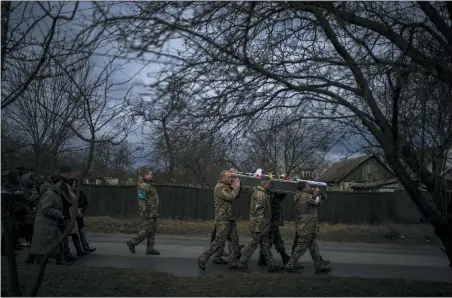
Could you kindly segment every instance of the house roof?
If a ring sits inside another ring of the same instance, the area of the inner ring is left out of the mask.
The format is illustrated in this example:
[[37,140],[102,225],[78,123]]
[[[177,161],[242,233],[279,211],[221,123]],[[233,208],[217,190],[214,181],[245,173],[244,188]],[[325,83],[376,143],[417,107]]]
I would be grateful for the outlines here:
[[334,163],[319,177],[319,180],[325,182],[336,182],[341,180],[348,175],[360,165],[374,156],[375,155],[365,155],[355,158],[345,159],[345,160]]
[[386,178],[379,180],[370,182],[358,183],[354,183],[350,186],[353,188],[361,189],[370,188],[374,188],[381,187],[393,184],[398,182],[398,179],[395,177],[391,177],[393,178]]

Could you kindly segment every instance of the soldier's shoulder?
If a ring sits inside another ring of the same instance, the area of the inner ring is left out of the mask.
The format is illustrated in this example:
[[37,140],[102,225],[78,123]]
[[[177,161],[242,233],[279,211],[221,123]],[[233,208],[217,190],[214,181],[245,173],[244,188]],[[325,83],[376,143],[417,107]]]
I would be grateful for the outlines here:
[[305,199],[310,199],[312,195],[311,194],[306,192],[302,192],[300,198],[301,196],[301,199],[307,200]]
[[140,182],[138,183],[138,187],[139,191],[141,189],[147,189],[149,188],[149,184],[145,182]]
[[219,182],[220,183],[217,183],[214,189],[215,190],[226,190],[231,189],[230,187],[223,183]]
[[256,191],[254,193],[255,198],[261,200],[263,200],[269,198],[269,193],[261,189],[256,189]]

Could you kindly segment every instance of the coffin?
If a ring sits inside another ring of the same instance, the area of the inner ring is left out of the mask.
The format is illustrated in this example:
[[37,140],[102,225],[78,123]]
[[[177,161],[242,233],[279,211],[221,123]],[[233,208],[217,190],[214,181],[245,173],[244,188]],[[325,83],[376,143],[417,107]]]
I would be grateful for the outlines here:
[[[271,179],[273,186],[270,192],[279,193],[291,194],[295,193],[299,181],[304,181],[308,183],[311,187],[315,187],[319,188],[322,192],[326,192],[327,188],[327,184],[323,182],[304,180],[299,179],[296,181],[277,179]],[[261,178],[243,174],[238,174],[232,173],[231,175],[240,179],[241,183],[241,188],[249,190],[260,184]]]

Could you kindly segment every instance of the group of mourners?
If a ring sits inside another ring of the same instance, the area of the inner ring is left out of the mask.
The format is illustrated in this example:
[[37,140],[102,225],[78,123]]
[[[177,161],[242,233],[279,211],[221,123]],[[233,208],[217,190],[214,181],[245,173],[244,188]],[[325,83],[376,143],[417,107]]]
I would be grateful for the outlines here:
[[[12,241],[16,242],[15,249],[22,250],[29,245],[29,252],[25,263],[40,263],[44,255],[51,252],[51,257],[56,259],[56,264],[61,265],[70,263],[96,250],[90,247],[87,241],[84,221],[84,217],[89,205],[87,198],[84,193],[80,191],[78,204],[76,208],[72,208],[75,204],[77,192],[77,180],[71,177],[71,170],[69,166],[62,166],[57,174],[53,175],[48,179],[40,182],[31,172],[25,181],[22,173],[16,169],[9,171],[6,183],[2,184],[2,195],[14,195],[14,200],[7,206],[2,202],[3,211],[9,212],[15,220],[15,232]],[[75,222],[69,234],[76,250],[75,256],[71,251],[68,237],[65,237],[59,246],[58,243],[68,225],[72,222],[75,215]],[[4,242],[2,241],[2,255],[5,255]],[[51,263],[50,258],[47,262]]]
[[[289,272],[297,272],[304,267],[298,263],[301,256],[309,249],[314,265],[316,273],[326,273],[331,272],[330,261],[323,259],[319,252],[316,236],[318,229],[318,208],[326,198],[319,193],[319,188],[312,188],[307,182],[299,182],[294,198],[295,202],[295,233],[291,256],[287,255],[279,228],[283,224],[282,213],[282,204],[285,194],[271,192],[272,186],[272,180],[268,177],[262,177],[260,184],[252,189],[249,220],[249,229],[251,238],[246,246],[240,245],[235,218],[232,208],[234,201],[238,199],[241,188],[239,179],[232,176],[236,169],[222,170],[217,184],[214,189],[215,225],[210,244],[197,260],[199,268],[205,271],[207,261],[213,256],[213,264],[228,265],[229,268],[244,271],[248,270],[247,263],[259,245],[260,253],[258,264],[262,266],[268,266],[268,272],[284,271]],[[147,239],[146,255],[157,255],[161,254],[154,248],[156,228],[156,220],[159,214],[159,197],[152,181],[153,175],[150,169],[145,168],[140,171],[140,180],[138,186],[138,203],[141,217],[143,221],[143,228],[135,237],[127,242],[128,249],[134,254],[136,245]],[[273,244],[282,257],[283,265],[277,264],[271,250]],[[228,240],[229,255],[225,253],[224,247]],[[228,261],[224,260],[222,256],[228,256]]]

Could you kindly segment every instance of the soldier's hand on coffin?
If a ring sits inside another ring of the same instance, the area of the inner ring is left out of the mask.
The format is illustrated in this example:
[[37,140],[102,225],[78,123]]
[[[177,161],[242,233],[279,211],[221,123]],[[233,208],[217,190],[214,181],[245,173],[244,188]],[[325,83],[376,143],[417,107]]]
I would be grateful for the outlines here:
[[318,189],[320,188],[312,188],[312,193],[314,196],[317,195],[320,190]]
[[233,188],[240,188],[240,180],[239,178],[235,178],[232,185]]

